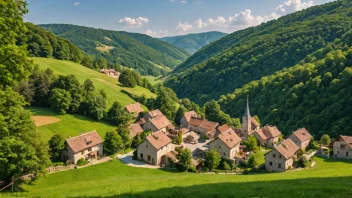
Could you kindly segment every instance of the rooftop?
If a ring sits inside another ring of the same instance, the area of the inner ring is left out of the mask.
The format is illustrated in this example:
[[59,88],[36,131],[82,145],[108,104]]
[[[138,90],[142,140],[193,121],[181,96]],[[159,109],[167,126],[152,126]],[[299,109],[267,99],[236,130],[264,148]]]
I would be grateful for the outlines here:
[[173,141],[162,131],[158,131],[146,137],[146,140],[152,144],[154,148],[158,150],[163,147],[167,145]]
[[305,128],[301,128],[294,132],[293,133],[301,142],[306,140],[311,139],[312,136],[310,134]]
[[290,139],[286,139],[279,145],[275,148],[281,155],[287,159],[291,158],[300,148]]
[[142,107],[141,108],[141,104],[137,102],[137,103],[126,105],[128,106],[125,106],[126,111],[128,111],[130,113],[134,113],[139,114],[139,113],[144,111]]
[[103,141],[99,135],[96,131],[91,131],[93,132],[84,133],[78,136],[73,137],[66,139],[66,141],[68,145],[73,151],[75,153],[79,152],[102,143]]

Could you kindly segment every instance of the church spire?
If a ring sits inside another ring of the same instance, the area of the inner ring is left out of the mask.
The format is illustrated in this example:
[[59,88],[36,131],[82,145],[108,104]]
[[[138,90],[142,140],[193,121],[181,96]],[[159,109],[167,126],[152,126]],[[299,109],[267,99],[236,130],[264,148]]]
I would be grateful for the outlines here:
[[244,116],[247,117],[251,117],[249,108],[248,95],[247,98],[247,105]]

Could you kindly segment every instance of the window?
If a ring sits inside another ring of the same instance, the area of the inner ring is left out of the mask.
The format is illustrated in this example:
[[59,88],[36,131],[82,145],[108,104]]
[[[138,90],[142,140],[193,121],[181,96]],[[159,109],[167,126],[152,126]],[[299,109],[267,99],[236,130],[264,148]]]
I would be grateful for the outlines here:
[[219,149],[221,149],[221,146],[219,146]]
[[281,164],[279,162],[278,167],[279,168],[281,168]]
[[141,152],[140,157],[141,158],[143,159],[143,154]]
[[349,153],[347,151],[346,154],[347,158],[349,155]]
[[281,158],[281,155],[279,155],[279,158]]
[[92,150],[92,148],[88,148],[88,151],[91,152]]
[[269,162],[269,165],[272,166],[272,162]]
[[148,156],[148,161],[152,160],[151,159],[151,156],[149,154]]
[[225,152],[223,154],[225,157]]
[[346,145],[344,144],[340,144],[340,148],[343,149],[347,148],[346,147]]
[[276,154],[273,154],[274,159],[276,156]]
[[148,145],[146,143],[146,148],[148,148]]

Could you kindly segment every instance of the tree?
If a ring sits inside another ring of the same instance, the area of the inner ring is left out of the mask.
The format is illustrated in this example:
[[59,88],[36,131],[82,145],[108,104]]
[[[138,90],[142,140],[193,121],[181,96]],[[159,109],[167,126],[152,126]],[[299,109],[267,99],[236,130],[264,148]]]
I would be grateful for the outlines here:
[[220,108],[220,105],[214,100],[212,100],[204,105],[204,110],[206,118],[213,121],[218,122],[219,122],[220,125],[226,124],[230,126],[234,126],[239,124],[237,123],[233,123],[233,121],[229,115],[224,113]]
[[100,95],[105,99],[107,99],[107,94],[105,90],[104,89],[100,89],[99,92]]
[[85,91],[86,95],[90,92],[92,92],[96,89],[95,88],[93,81],[89,79],[85,80],[85,81],[83,85],[83,90]]
[[59,134],[54,134],[56,135],[52,136],[48,143],[49,145],[49,154],[52,160],[58,160],[60,156],[61,151],[65,148],[65,144],[64,143],[65,141],[63,137]]
[[321,138],[320,140],[323,145],[330,145],[331,141],[330,136],[328,134],[324,134]]
[[90,56],[84,56],[81,63],[83,65],[90,68],[93,68],[94,64],[93,66],[93,58]]
[[127,126],[128,125],[118,125],[117,129],[117,133],[121,136],[123,143],[123,149],[128,148],[131,146],[132,141],[130,137],[130,132]]
[[304,168],[308,165],[308,161],[306,157],[304,156],[299,159],[299,163],[300,167]]
[[22,81],[19,85],[18,88],[18,92],[26,99],[24,100],[30,104],[32,101],[33,103],[33,98],[35,94],[35,89],[33,85],[34,84],[31,84],[28,80],[24,80],[26,81]]
[[100,95],[98,95],[91,93],[86,97],[86,100],[80,104],[80,112],[84,115],[90,116],[91,117],[97,120],[102,120],[100,119],[104,118],[106,111],[106,105],[107,107],[106,100]]
[[217,168],[219,165],[221,160],[221,156],[220,155],[216,150],[212,149],[207,153],[206,152],[205,157],[206,163],[210,171],[213,169]]
[[183,167],[183,171],[186,170],[187,170],[192,167],[192,156],[191,151],[187,148],[183,150],[180,154],[179,158],[179,162],[182,166]]
[[114,124],[119,125],[125,126],[128,124],[132,117],[131,116],[128,112],[124,110],[124,108],[119,102],[115,101],[111,107],[109,109],[106,115],[106,120]]
[[243,142],[246,147],[249,151],[257,152],[259,149],[257,141],[255,137],[251,135],[251,136],[248,137],[248,140]]
[[118,150],[123,149],[124,146],[123,141],[121,137],[116,131],[112,131],[114,132],[107,132],[104,139],[104,150],[106,153],[111,155],[116,153]]
[[264,157],[263,153],[259,152],[255,153],[252,153],[249,158],[247,164],[248,162],[248,167],[253,168],[259,165],[261,164],[259,164],[262,158],[263,160],[264,158]]
[[135,77],[130,69],[127,69],[123,70],[119,77],[119,82],[123,85],[127,87],[135,88],[133,87],[135,87],[137,83]]
[[62,89],[56,88],[52,90],[51,91],[50,97],[49,99],[49,103],[54,110],[59,114],[65,114],[67,110],[68,110],[72,100],[71,95],[68,91]]

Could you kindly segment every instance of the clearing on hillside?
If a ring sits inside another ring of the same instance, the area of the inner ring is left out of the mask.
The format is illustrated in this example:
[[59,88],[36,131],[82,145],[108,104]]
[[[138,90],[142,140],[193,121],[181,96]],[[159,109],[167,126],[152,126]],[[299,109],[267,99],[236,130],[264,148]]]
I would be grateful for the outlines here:
[[115,47],[101,44],[97,46],[96,49],[101,52],[108,52]]
[[52,116],[32,116],[31,118],[34,120],[35,124],[37,127],[50,124],[55,123],[60,121],[60,119]]

